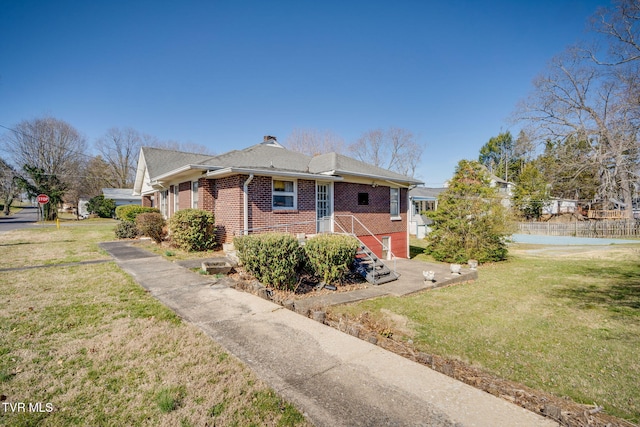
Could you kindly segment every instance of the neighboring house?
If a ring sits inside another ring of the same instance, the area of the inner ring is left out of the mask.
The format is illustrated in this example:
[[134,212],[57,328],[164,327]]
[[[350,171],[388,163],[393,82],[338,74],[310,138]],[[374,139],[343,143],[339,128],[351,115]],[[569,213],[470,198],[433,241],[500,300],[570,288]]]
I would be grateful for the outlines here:
[[[420,181],[333,152],[313,157],[288,150],[278,143],[274,137],[266,137],[262,143],[244,149],[213,156],[145,147],[141,148],[133,194],[142,195],[143,206],[158,207],[167,219],[180,209],[197,208],[214,212],[218,243],[231,242],[236,235],[266,231],[285,231],[293,233],[315,234],[319,232],[353,232],[380,257],[408,257],[409,211],[408,190]],[[392,250],[383,254],[383,244]]]
[[513,190],[516,184],[510,182],[491,174],[490,177],[490,186],[498,188],[498,193],[502,198],[501,204],[507,208],[511,208],[511,198],[513,195]]
[[421,214],[425,211],[435,211],[437,208],[438,196],[445,188],[414,187],[409,191],[410,205],[412,209],[410,220],[410,234],[416,235],[419,238],[424,238],[429,231],[429,226],[434,221]]
[[140,195],[133,195],[133,189],[113,188],[103,188],[102,192],[105,199],[111,199],[115,201],[116,207],[123,205],[142,205],[142,199]]
[[578,212],[578,201],[576,200],[552,198],[542,207],[542,215],[555,215],[567,213],[574,213]]

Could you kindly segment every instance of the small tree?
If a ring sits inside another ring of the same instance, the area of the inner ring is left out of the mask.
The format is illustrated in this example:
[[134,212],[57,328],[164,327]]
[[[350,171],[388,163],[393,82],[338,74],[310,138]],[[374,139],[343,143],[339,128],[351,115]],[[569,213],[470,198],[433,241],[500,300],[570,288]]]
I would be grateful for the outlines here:
[[165,228],[166,222],[161,214],[157,213],[141,213],[136,218],[135,222],[138,232],[153,239],[158,244],[162,242],[166,236],[166,232]]
[[528,219],[539,219],[542,214],[544,206],[550,201],[549,191],[549,187],[545,178],[534,163],[527,163],[524,167],[520,175],[518,183],[513,192],[513,202],[515,207],[519,210],[521,215]]
[[105,199],[104,195],[101,194],[90,199],[87,205],[87,209],[90,213],[95,214],[102,218],[109,218],[113,217],[116,207],[115,201],[111,199]]
[[472,258],[482,262],[504,260],[507,254],[507,238],[511,233],[510,221],[508,210],[504,206],[496,188],[490,186],[489,174],[479,162],[463,160],[458,163],[454,177],[446,190],[438,196],[438,210],[427,213],[434,221],[433,230],[427,237],[429,242],[425,252],[432,255],[436,260],[451,262],[465,262]]

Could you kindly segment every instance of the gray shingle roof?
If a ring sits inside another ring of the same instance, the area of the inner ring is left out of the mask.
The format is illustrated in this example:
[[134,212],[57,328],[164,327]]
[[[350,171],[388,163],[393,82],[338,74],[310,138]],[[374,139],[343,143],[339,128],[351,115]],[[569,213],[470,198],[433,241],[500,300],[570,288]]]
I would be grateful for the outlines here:
[[212,156],[146,147],[142,148],[149,176],[152,180],[160,176],[177,170],[188,165],[196,165],[205,166],[212,170],[228,168],[240,168],[270,171],[274,173],[280,171],[319,174],[326,173],[343,176],[362,176],[411,184],[419,184],[418,180],[336,153],[330,153],[312,157],[296,152],[288,150],[278,144],[260,143],[242,150],[235,150],[216,156]]

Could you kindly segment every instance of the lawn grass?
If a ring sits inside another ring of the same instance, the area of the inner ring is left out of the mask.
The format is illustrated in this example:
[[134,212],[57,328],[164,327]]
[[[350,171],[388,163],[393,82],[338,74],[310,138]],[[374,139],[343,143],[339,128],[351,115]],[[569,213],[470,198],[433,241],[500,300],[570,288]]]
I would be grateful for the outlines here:
[[[220,425],[308,425],[303,416],[264,384],[244,365],[195,327],[184,323],[172,312],[153,298],[112,262],[102,264],[51,267],[47,268],[0,272],[0,394],[4,403],[24,403],[27,410],[11,411],[7,405],[0,406],[0,425],[15,426],[120,425],[181,426]],[[113,223],[97,221],[76,227],[36,228],[3,234],[0,243],[0,268],[43,263],[60,264],[61,260],[92,260],[106,257],[96,247],[99,240],[113,240]]]
[[636,245],[571,252],[566,255],[514,249],[509,261],[481,266],[477,281],[401,298],[387,297],[333,309],[334,314],[357,316],[364,312],[381,319],[400,316],[405,320],[402,331],[393,334],[395,338],[404,332],[404,339],[412,339],[418,350],[460,360],[504,378],[563,397],[568,397],[580,403],[603,405],[607,413],[636,422],[640,421],[640,359],[637,352],[640,347],[640,248]]

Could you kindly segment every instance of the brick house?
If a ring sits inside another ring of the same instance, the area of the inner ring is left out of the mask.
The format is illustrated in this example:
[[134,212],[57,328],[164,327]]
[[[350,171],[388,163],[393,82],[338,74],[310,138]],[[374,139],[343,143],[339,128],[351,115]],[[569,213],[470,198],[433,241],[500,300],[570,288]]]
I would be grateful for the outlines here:
[[322,232],[352,232],[381,258],[395,257],[406,258],[409,253],[409,207],[408,190],[420,181],[333,152],[312,157],[285,149],[272,137],[266,137],[262,143],[244,149],[213,156],[146,147],[140,150],[134,193],[142,196],[142,206],[158,207],[167,219],[178,210],[188,208],[204,209],[214,213],[219,243],[231,242],[236,235],[268,231],[283,231],[310,235]]

